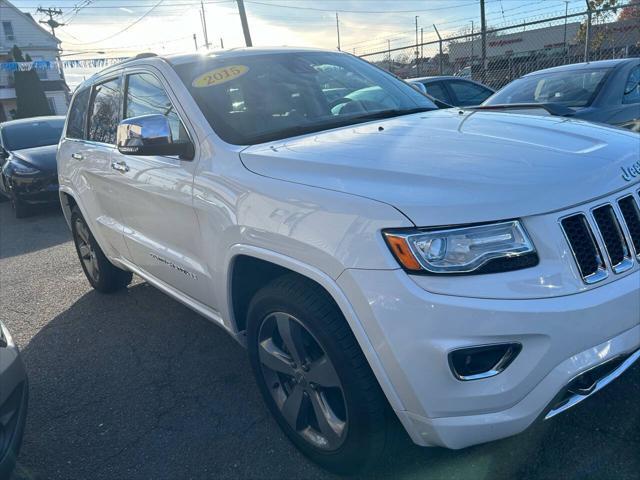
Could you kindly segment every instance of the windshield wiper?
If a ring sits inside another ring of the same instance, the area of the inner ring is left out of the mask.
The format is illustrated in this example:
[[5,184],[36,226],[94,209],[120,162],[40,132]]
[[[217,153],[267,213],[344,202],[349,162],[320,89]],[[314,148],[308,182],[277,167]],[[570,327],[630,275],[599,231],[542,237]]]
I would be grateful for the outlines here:
[[512,104],[481,105],[472,107],[464,107],[465,109],[474,110],[517,110],[538,108],[543,109],[552,115],[557,116],[570,116],[576,113],[573,109],[557,103],[515,103]]

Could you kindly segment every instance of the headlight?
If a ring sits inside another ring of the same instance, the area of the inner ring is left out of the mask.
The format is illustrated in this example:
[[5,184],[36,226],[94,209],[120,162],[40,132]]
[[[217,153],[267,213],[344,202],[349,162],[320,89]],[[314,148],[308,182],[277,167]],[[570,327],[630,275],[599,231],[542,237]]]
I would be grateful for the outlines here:
[[387,230],[383,232],[386,242],[399,263],[407,270],[418,273],[445,274],[480,273],[491,273],[507,271],[533,266],[538,263],[538,257],[533,244],[519,221],[515,220],[498,223],[473,226],[441,229],[409,229]]
[[35,174],[39,172],[39,170],[27,164],[20,162],[14,162],[13,165],[14,172],[19,175],[28,175]]

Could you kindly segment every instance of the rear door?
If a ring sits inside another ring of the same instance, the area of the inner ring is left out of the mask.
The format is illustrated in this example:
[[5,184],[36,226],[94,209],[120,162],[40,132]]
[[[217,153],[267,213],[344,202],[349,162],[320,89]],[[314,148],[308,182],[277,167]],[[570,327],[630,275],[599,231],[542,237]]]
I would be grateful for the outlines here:
[[79,91],[75,94],[70,108],[65,135],[61,142],[58,153],[58,163],[62,168],[60,175],[69,179],[88,223],[98,239],[109,244],[101,244],[102,248],[109,253],[126,258],[128,254],[124,240],[121,212],[115,198],[111,179],[114,175],[111,166],[111,159],[115,146],[115,133],[120,116],[121,90],[121,74],[115,75]]
[[[198,257],[200,249],[200,231],[192,201],[193,177],[197,160],[184,160],[174,156],[135,156],[121,154],[115,149],[112,159],[112,165],[117,166],[115,188],[124,216],[126,242],[135,264],[157,279],[187,295],[206,304],[210,299],[208,270]],[[124,83],[123,119],[150,114],[162,114],[169,120],[173,141],[190,140],[196,145],[195,138],[188,130],[179,109],[178,101],[160,73],[150,69],[132,69],[125,72]]]

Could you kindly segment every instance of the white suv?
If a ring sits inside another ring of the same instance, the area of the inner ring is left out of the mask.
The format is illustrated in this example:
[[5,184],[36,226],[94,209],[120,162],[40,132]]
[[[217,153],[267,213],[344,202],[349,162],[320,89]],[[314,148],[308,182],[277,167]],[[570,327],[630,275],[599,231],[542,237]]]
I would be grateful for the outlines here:
[[640,356],[640,137],[633,132],[566,119],[493,111],[437,110],[428,98],[387,73],[349,54],[301,49],[238,49],[208,54],[165,57],[143,55],[107,69],[83,83],[75,92],[58,153],[60,198],[84,270],[92,286],[103,293],[126,287],[134,273],[219,325],[247,347],[257,383],[277,422],[296,446],[326,468],[347,473],[372,465],[389,442],[397,418],[416,445],[458,448],[513,435],[580,402],[621,374]]

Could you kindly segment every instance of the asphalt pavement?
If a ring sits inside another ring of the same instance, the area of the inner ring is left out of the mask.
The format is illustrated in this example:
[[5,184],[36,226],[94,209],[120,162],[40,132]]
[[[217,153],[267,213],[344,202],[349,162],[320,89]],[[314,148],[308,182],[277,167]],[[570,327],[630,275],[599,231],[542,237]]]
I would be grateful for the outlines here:
[[[21,348],[30,380],[30,400],[28,422],[14,480],[67,479],[337,479],[306,460],[286,439],[268,413],[252,377],[245,351],[215,325],[136,278],[127,290],[107,297],[92,290],[84,277],[60,210],[52,209],[22,220],[13,219],[8,203],[0,203],[0,316]],[[561,416],[535,426],[515,437],[458,451],[418,448],[405,441],[399,454],[387,460],[382,469],[365,477],[421,480],[580,479],[640,479],[640,366],[636,366],[602,392]]]

